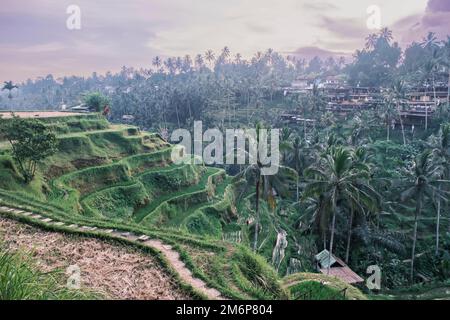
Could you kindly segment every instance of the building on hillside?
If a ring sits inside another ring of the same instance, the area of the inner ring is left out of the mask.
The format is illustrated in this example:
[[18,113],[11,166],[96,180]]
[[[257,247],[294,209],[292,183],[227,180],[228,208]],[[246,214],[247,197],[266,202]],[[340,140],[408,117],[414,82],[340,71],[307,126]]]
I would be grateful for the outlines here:
[[319,88],[328,89],[343,89],[348,87],[347,85],[347,81],[340,75],[335,75],[331,76],[327,76],[322,80],[320,80],[319,84]]
[[340,88],[332,88],[324,90],[324,95],[327,100],[327,110],[333,112],[346,114],[350,112],[363,110],[374,109],[378,104],[382,102],[381,88],[361,87],[342,87]]
[[71,108],[70,109],[71,111],[76,112],[89,113],[90,111],[89,107],[85,106],[87,105],[82,104]]
[[310,124],[314,126],[316,124],[316,120],[312,119],[309,119],[301,117],[295,114],[282,114],[280,117],[281,121],[282,121],[287,124],[298,124],[300,123],[304,125],[305,124]]
[[135,119],[136,118],[132,115],[123,115],[122,117],[122,121],[128,123],[132,123]]
[[362,278],[353,271],[340,259],[335,256],[325,249],[321,252],[315,256],[317,270],[326,275],[336,277],[345,282],[349,284],[352,284],[364,282],[364,279]]
[[284,91],[284,96],[288,95],[289,94],[306,94],[313,86],[315,82],[315,78],[313,77],[308,76],[304,76],[302,77],[298,77],[288,86],[280,88]]
[[291,88],[296,89],[306,89],[312,86],[313,82],[314,81],[312,81],[306,77],[298,77],[300,78],[296,78],[291,84]]
[[429,86],[418,87],[410,89],[406,94],[407,99],[413,102],[436,102],[437,104],[441,103],[446,102],[449,94],[448,90],[448,86],[440,84],[433,88]]

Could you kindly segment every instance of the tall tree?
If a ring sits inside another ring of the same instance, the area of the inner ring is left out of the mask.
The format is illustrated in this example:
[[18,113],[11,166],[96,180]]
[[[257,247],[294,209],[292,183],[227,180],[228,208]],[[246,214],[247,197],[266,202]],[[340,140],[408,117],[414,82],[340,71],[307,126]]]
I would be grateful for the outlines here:
[[320,217],[316,217],[316,221],[327,221],[321,225],[331,226],[331,232],[329,246],[329,251],[330,257],[333,253],[336,223],[336,220],[339,204],[342,209],[344,204],[351,204],[362,207],[364,203],[363,200],[368,198],[365,188],[371,188],[368,184],[362,183],[368,179],[368,170],[361,170],[360,165],[356,166],[352,158],[352,154],[351,150],[340,146],[332,146],[321,157],[318,163],[313,164],[312,166],[305,170],[307,184],[304,193],[304,197],[312,197],[326,201],[329,203],[321,205],[331,209],[319,211],[326,216]]
[[13,98],[12,94],[12,90],[15,90],[13,89],[18,88],[18,86],[12,83],[14,82],[11,81],[5,81],[3,86],[2,91],[4,90],[8,90],[8,98],[11,99]]
[[[442,168],[442,175],[441,179],[447,182],[450,178],[450,165],[449,167],[450,159],[450,123],[446,123],[441,125],[441,127],[438,136],[431,136],[429,139],[429,143],[436,157],[436,164]],[[435,253],[437,256],[439,252],[440,234],[441,210],[441,191],[443,187],[446,192],[446,186],[439,183],[438,188],[438,193],[436,197],[437,206],[436,219],[436,240]]]
[[211,50],[207,50],[205,54],[205,58],[208,62],[210,64],[210,68],[212,68],[212,63],[215,59],[215,55],[213,51]]
[[431,150],[426,150],[414,159],[414,171],[412,176],[413,180],[410,185],[401,195],[401,201],[405,201],[410,199],[414,199],[415,203],[414,225],[413,230],[413,240],[411,252],[410,280],[412,284],[414,281],[414,266],[416,255],[416,251],[418,227],[418,222],[422,213],[424,204],[427,198],[433,200],[436,196],[445,198],[445,194],[438,187],[443,182],[441,178],[442,176],[442,166],[437,166],[433,159]]
[[[256,163],[249,165],[237,175],[233,178],[238,181],[244,179],[245,181],[244,190],[240,195],[244,195],[250,188],[255,187],[255,225],[253,246],[253,250],[256,252],[258,248],[258,237],[260,229],[259,225],[260,223],[260,202],[262,198],[267,202],[270,209],[274,210],[276,206],[276,195],[283,196],[287,196],[289,192],[284,172],[289,170],[289,176],[294,173],[286,167],[281,167],[277,174],[273,175],[263,175],[263,168],[266,166],[261,163],[258,151],[257,156]],[[249,143],[255,143],[259,146],[260,136],[260,131],[263,127],[261,123],[256,124],[256,130],[257,134],[256,141]]]

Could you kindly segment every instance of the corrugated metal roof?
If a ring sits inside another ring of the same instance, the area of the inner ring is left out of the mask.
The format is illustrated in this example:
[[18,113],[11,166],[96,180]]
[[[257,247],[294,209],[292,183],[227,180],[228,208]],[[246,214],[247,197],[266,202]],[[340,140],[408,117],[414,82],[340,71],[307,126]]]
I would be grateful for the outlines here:
[[328,268],[324,268],[320,269],[321,273],[326,274],[324,275],[334,276],[350,284],[363,282],[364,280],[354,272],[347,266],[343,266],[345,267],[336,267],[330,268],[328,271]]
[[319,263],[321,268],[327,268],[332,266],[337,261],[333,255],[330,255],[330,253],[327,249],[324,250],[315,256],[316,261]]

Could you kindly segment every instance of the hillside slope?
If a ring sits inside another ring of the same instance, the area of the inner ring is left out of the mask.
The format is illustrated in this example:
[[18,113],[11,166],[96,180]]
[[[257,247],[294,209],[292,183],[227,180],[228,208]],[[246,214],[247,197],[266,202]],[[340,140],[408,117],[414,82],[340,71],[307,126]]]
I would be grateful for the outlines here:
[[[249,248],[252,224],[248,224],[253,214],[251,192],[238,202],[239,182],[235,182],[221,169],[188,164],[176,165],[171,162],[172,147],[157,135],[141,131],[134,126],[113,125],[96,115],[44,119],[45,123],[56,131],[58,136],[58,152],[39,166],[36,177],[32,183],[25,185],[5,143],[1,144],[0,155],[0,210],[5,216],[46,229],[71,234],[82,234],[99,238],[120,241],[158,257],[164,268],[175,274],[181,286],[191,292],[192,297],[205,298],[262,299],[288,299],[289,293],[282,285],[280,274],[285,274],[291,254],[297,254],[290,243],[298,243],[298,239],[289,239],[289,247],[281,246],[280,235],[287,226],[263,205],[262,210],[262,222],[268,227],[263,228],[260,243],[262,256],[254,254]],[[308,269],[305,259],[303,271]],[[279,272],[272,267],[271,262],[275,265]],[[282,210],[291,210],[281,205]]]

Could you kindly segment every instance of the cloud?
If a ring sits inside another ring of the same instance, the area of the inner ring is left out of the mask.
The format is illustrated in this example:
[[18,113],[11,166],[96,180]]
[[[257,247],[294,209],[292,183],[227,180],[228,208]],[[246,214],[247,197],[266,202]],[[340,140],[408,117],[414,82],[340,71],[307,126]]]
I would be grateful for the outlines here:
[[425,12],[409,16],[396,22],[392,27],[400,37],[400,44],[404,46],[414,41],[421,40],[421,37],[425,37],[428,32],[433,32],[441,39],[445,39],[450,33],[450,1],[446,0],[429,0]]
[[429,0],[427,7],[427,10],[431,12],[450,12],[450,1],[446,0]]
[[313,46],[308,46],[306,47],[302,47],[295,50],[291,52],[287,52],[287,54],[297,56],[295,57],[303,58],[307,60],[310,60],[316,56],[324,60],[325,59],[329,57],[337,58],[341,57],[345,57],[347,58],[351,56],[348,52],[343,52],[327,50],[325,49]]
[[323,29],[343,39],[355,38],[359,39],[363,38],[367,35],[368,31],[365,22],[364,17],[360,19],[352,18],[344,18],[338,19],[332,18],[325,16],[319,16],[319,26]]
[[[284,53],[296,52],[309,56],[319,55],[323,57],[349,54],[364,44],[364,39],[371,31],[366,28],[367,8],[374,0],[347,0],[343,1],[325,0],[312,1],[308,0],[232,0],[222,1],[200,0],[95,0],[27,0],[27,6],[16,0],[3,0],[0,9],[0,67],[2,80],[21,80],[51,73],[57,77],[63,75],[88,75],[94,71],[101,72],[118,70],[121,66],[150,67],[152,58],[156,55],[164,57],[191,55],[211,49],[217,52],[228,45],[234,53],[239,52],[246,58],[250,57],[257,51],[263,51],[269,47]],[[384,24],[394,28],[394,35],[409,40],[424,36],[428,27],[438,31],[440,35],[448,34],[448,0],[408,0],[408,5],[392,0],[376,0],[382,10]],[[66,7],[74,2],[80,6],[82,15],[82,31],[71,31],[66,29]]]
[[303,4],[303,8],[306,10],[318,11],[322,12],[332,10],[337,10],[338,8],[335,4],[317,1],[318,2],[311,2],[305,3]]

